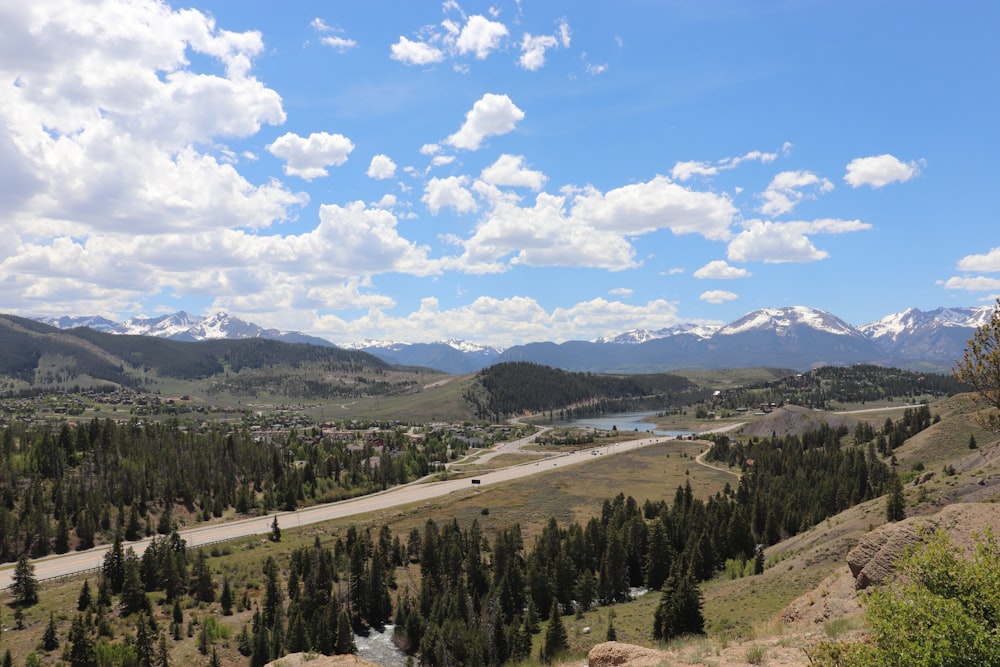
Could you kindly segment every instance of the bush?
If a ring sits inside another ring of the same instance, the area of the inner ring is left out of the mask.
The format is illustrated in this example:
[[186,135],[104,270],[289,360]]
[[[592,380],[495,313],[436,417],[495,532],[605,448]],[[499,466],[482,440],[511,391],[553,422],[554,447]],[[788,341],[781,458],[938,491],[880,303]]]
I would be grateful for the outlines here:
[[1000,547],[990,531],[980,538],[973,556],[967,560],[957,556],[955,547],[943,532],[933,535],[929,541],[902,560],[900,582],[875,591],[867,597],[866,616],[872,628],[870,641],[856,644],[824,643],[809,658],[818,667],[886,667],[898,665],[921,667],[963,667],[969,665],[1000,665]]

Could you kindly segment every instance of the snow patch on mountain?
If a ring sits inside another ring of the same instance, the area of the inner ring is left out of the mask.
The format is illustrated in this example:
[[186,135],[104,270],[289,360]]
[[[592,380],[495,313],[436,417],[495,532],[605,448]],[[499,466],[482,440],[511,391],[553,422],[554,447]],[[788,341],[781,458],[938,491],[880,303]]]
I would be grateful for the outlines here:
[[641,344],[653,340],[680,335],[689,335],[701,339],[708,339],[720,329],[722,325],[716,325],[700,323],[684,323],[656,330],[642,329],[634,329],[609,337],[599,337],[593,342],[607,344]]
[[857,328],[867,337],[876,341],[897,341],[900,337],[914,334],[922,329],[934,327],[954,327],[975,329],[990,321],[995,306],[974,307],[940,308],[926,312],[913,308],[897,313],[891,314],[874,322],[862,325]]
[[732,335],[755,331],[767,331],[782,335],[798,325],[836,335],[861,336],[859,331],[835,316],[823,310],[802,306],[792,306],[780,308],[766,308],[754,311],[719,329],[716,335]]

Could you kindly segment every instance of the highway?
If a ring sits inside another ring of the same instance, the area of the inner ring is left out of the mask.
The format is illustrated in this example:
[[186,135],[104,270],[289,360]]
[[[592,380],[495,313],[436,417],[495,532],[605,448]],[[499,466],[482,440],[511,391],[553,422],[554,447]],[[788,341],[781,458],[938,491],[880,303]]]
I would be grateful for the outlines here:
[[[354,499],[316,506],[292,512],[278,512],[263,516],[187,529],[179,531],[189,547],[197,547],[223,541],[269,533],[275,516],[281,529],[288,529],[378,511],[438,498],[459,490],[484,487],[560,469],[568,466],[600,459],[592,451],[609,455],[676,439],[671,436],[651,436],[645,438],[548,457],[544,461],[528,463],[483,473],[474,477],[432,482],[417,482]],[[34,561],[35,577],[40,581],[74,575],[101,567],[108,545],[102,545],[89,550],[45,557]],[[6,564],[0,571],[0,590],[6,589],[11,583],[14,564]],[[150,538],[124,544],[141,556],[149,544]],[[517,450],[524,440],[509,448],[502,444],[503,451]],[[472,479],[480,480],[477,485],[472,485]]]

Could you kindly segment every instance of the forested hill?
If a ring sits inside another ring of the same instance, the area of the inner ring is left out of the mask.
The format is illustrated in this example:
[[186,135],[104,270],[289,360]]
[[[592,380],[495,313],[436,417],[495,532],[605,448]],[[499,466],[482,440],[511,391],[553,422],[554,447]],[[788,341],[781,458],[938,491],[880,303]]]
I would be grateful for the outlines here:
[[528,412],[560,411],[586,413],[643,409],[659,409],[699,400],[706,392],[686,378],[670,374],[618,375],[569,372],[529,362],[512,362],[493,365],[479,372],[473,387],[465,396],[480,418],[501,419]]
[[775,380],[757,383],[723,391],[713,398],[711,407],[733,409],[760,405],[789,403],[815,409],[829,409],[837,404],[863,404],[867,402],[900,400],[911,402],[932,398],[940,398],[972,390],[950,375],[916,372],[867,364],[858,364],[845,367],[825,366],[806,373],[794,374]]
[[39,363],[44,357],[59,358],[59,373],[69,380],[81,375],[126,386],[137,386],[139,372],[182,379],[199,379],[225,372],[276,366],[296,367],[305,364],[321,364],[332,370],[355,371],[359,369],[383,370],[389,367],[385,362],[367,353],[336,348],[286,343],[258,338],[184,342],[154,337],[114,335],[83,328],[62,330],[27,319],[8,315],[0,315],[0,375],[31,383],[38,382]]

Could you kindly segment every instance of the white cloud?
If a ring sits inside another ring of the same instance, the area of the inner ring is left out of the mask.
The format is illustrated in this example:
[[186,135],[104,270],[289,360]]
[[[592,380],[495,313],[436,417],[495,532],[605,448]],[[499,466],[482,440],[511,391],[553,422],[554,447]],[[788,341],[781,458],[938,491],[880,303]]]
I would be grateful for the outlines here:
[[286,174],[300,177],[306,180],[310,180],[328,175],[326,167],[343,165],[354,148],[354,144],[343,135],[321,132],[311,134],[306,138],[290,133],[286,133],[267,146],[267,150],[274,155],[285,160],[284,170]]
[[[695,176],[715,176],[721,171],[731,170],[748,161],[758,161],[765,165],[776,160],[779,152],[764,152],[755,150],[740,156],[723,158],[714,164],[702,161],[677,161],[671,171],[671,177],[682,182],[689,180]],[[786,142],[782,149],[786,154],[791,145]]]
[[320,39],[321,43],[334,49],[340,53],[344,53],[356,47],[359,44],[355,40],[338,36],[325,36]]
[[812,222],[797,221],[793,222],[774,222],[754,220],[744,222],[744,230],[733,239],[728,246],[727,255],[730,260],[737,262],[760,261],[767,263],[806,263],[824,259],[829,255],[826,251],[817,249],[807,234],[837,234],[868,230],[872,226],[857,220],[820,219]]
[[802,201],[807,198],[814,199],[815,195],[804,192],[804,188],[813,188],[822,194],[833,190],[834,186],[828,179],[822,178],[808,171],[785,171],[776,175],[766,189],[760,196],[765,201],[758,210],[766,215],[775,215],[789,213]]
[[545,65],[545,50],[559,46],[555,36],[547,35],[533,36],[529,33],[525,33],[522,39],[521,46],[522,53],[518,61],[519,66],[529,71],[536,71]]
[[455,156],[449,155],[436,155],[431,161],[432,166],[437,167],[446,165],[451,163],[455,161]]
[[905,182],[920,174],[920,162],[916,161],[905,163],[890,154],[854,159],[847,165],[844,180],[854,188],[866,185],[876,188],[880,188],[895,182]]
[[468,177],[462,176],[450,176],[452,177],[430,179],[426,185],[425,192],[421,200],[435,216],[441,209],[447,207],[453,208],[457,213],[465,213],[476,210],[478,206],[473,195],[467,188],[469,181]]
[[478,150],[486,137],[505,134],[513,130],[518,122],[524,118],[524,112],[515,105],[507,95],[487,93],[473,105],[472,109],[467,113],[465,121],[459,131],[445,139],[445,143],[459,149]]
[[425,65],[439,63],[444,59],[444,53],[439,49],[427,43],[409,40],[404,36],[400,36],[399,41],[391,46],[390,53],[391,58],[407,65]]
[[371,158],[370,164],[366,173],[371,178],[378,180],[382,180],[394,178],[397,166],[395,162],[388,156],[383,154],[377,154]]
[[692,274],[695,278],[702,279],[735,279],[748,277],[752,275],[748,270],[731,266],[725,260],[714,260],[697,270]]
[[438,153],[442,150],[440,145],[435,143],[429,143],[421,146],[420,153],[424,155],[434,155]]
[[615,296],[630,297],[634,292],[634,290],[630,288],[613,288],[609,290],[609,294]]
[[325,23],[323,19],[316,17],[310,22],[310,26],[317,32],[323,33],[327,32],[331,32],[335,30],[334,28]]
[[716,175],[719,171],[718,167],[702,161],[677,161],[671,171],[671,177],[675,180],[685,182],[695,176],[711,176]]
[[385,194],[379,201],[374,204],[374,207],[378,208],[389,209],[395,207],[398,202],[397,197],[392,194]]
[[735,300],[739,298],[737,294],[729,291],[721,290],[710,290],[702,293],[699,297],[699,299],[713,304],[719,304]]
[[459,54],[474,53],[477,59],[485,59],[491,52],[499,47],[503,38],[509,34],[506,26],[501,23],[492,21],[481,15],[472,15],[468,20],[455,41],[455,46]]
[[93,234],[83,241],[61,236],[41,243],[21,244],[17,254],[0,262],[0,279],[23,300],[47,298],[49,307],[71,313],[123,308],[141,295],[166,291],[222,299],[249,309],[254,302],[271,309],[310,307],[305,295],[315,288],[322,288],[339,279],[350,281],[362,276],[393,272],[427,276],[440,272],[440,264],[428,257],[428,249],[401,238],[396,228],[397,219],[391,212],[355,202],[346,206],[321,205],[318,226],[304,234],[262,236],[235,229],[210,229],[136,236],[126,233]]
[[412,340],[415,332],[419,332],[423,342],[459,337],[504,346],[534,341],[592,340],[602,336],[610,336],[634,327],[637,320],[652,328],[664,328],[678,323],[676,304],[663,300],[653,300],[639,306],[598,298],[547,311],[534,298],[521,296],[501,299],[482,295],[470,303],[444,310],[436,297],[423,298],[417,310],[398,317],[387,316],[381,309],[373,309],[365,316],[349,323],[338,320],[331,322],[331,337],[346,343],[365,337],[375,330],[388,339]]
[[984,254],[967,255],[959,260],[957,268],[963,271],[990,272],[1000,272],[1000,246],[993,248]]
[[1000,290],[1000,279],[981,276],[975,277],[951,277],[944,284],[945,289],[972,291],[991,291]]
[[481,174],[481,179],[489,184],[501,186],[527,187],[535,191],[540,191],[546,180],[545,175],[539,171],[527,169],[524,163],[524,157],[506,154],[502,154],[494,163],[483,170]]
[[571,30],[567,21],[565,18],[561,18],[558,23],[558,29],[557,29],[561,45],[564,48],[569,48],[571,43]]
[[691,191],[660,176],[646,182],[616,188],[605,193],[589,188],[557,196],[542,192],[537,195],[532,206],[522,206],[509,197],[489,198],[493,206],[485,215],[471,237],[461,242],[465,254],[449,262],[449,266],[475,273],[500,272],[515,264],[538,266],[574,266],[600,268],[616,271],[638,266],[630,238],[662,229],[678,234],[695,233],[712,240],[727,240],[730,236],[729,226],[737,212],[729,199],[712,193]]
[[585,67],[586,72],[591,75],[595,76],[604,73],[608,68],[608,64],[596,64],[588,63]]
[[572,217],[596,228],[605,229],[628,235],[644,234],[659,229],[668,229],[675,234],[697,233],[710,240],[729,240],[730,226],[738,211],[727,197],[709,192],[694,191],[679,185],[662,176],[657,176],[648,182],[626,185],[603,194],[593,188],[586,188],[574,198],[572,205]]
[[[503,23],[491,20],[481,15],[474,15],[466,17],[458,6],[446,3],[443,8],[446,11],[458,11],[463,22],[446,19],[438,26],[427,26],[421,30],[421,39],[416,42],[400,35],[399,41],[391,46],[390,53],[391,58],[408,65],[427,65],[442,62],[447,57],[453,58],[472,55],[479,60],[484,60],[494,51],[503,48],[505,39],[509,33],[508,29]],[[460,72],[468,71],[467,65],[455,62],[454,69]]]

